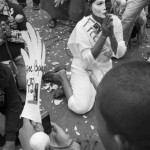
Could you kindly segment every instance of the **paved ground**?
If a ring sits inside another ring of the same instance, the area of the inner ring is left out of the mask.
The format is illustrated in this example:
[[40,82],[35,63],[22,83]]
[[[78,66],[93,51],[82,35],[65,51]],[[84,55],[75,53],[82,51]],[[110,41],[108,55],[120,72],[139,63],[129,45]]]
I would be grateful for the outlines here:
[[[48,24],[50,17],[45,11],[41,10],[37,11],[33,11],[32,8],[32,4],[31,0],[28,0],[28,7],[24,9],[24,10],[29,22],[39,31],[42,38],[42,40],[46,45],[46,61],[45,72],[54,68],[59,64],[64,64],[67,66],[67,70],[69,71],[72,58],[71,54],[66,44],[69,36],[70,35],[69,31],[70,27],[63,24],[66,23],[61,21],[60,21],[55,29],[49,29]],[[50,91],[50,88],[44,86],[46,86],[43,82],[41,89],[41,97],[43,106],[49,111],[51,118],[51,120],[55,122],[61,126],[65,131],[69,133],[72,138],[90,138],[92,137],[97,138],[96,125],[96,121],[93,108],[88,114],[82,115],[77,115],[70,111],[67,107],[67,102],[64,97],[63,99],[59,101],[53,99],[53,94],[54,90]],[[125,57],[118,61],[119,60],[114,60],[114,65],[127,61],[142,60],[146,61],[147,57],[147,52],[150,52],[150,43],[146,43],[148,44],[140,44],[133,46],[132,44],[131,50],[129,50]],[[148,29],[148,33],[150,33],[149,31]],[[45,87],[46,89],[42,89]],[[148,37],[150,36],[149,34]]]
[[[65,26],[65,22],[60,21],[55,29],[50,29],[48,26],[48,22],[50,18],[50,17],[46,12],[42,10],[38,11],[33,11],[31,5],[32,7],[32,3],[29,3],[29,7],[25,8],[24,10],[28,19],[29,22],[39,31],[43,41],[46,45],[46,61],[45,72],[54,68],[59,64],[65,64],[67,68],[68,72],[70,69],[70,65],[72,58],[72,56],[66,44],[69,36],[70,35],[69,31],[70,27],[66,25]],[[60,125],[64,130],[70,134],[72,138],[88,138],[93,137],[93,136],[97,138],[96,125],[95,120],[94,111],[93,109],[90,113],[83,115],[77,115],[70,111],[67,107],[67,102],[64,97],[63,99],[58,101],[53,99],[53,96],[54,90],[51,91],[51,93],[49,88],[45,90],[44,91],[45,84],[43,83],[41,88],[41,97],[43,105],[50,113],[51,119],[53,121]]]
[[[43,41],[46,45],[46,61],[45,72],[52,69],[53,67],[54,69],[56,65],[61,64],[65,64],[67,67],[68,71],[69,71],[72,58],[71,54],[66,44],[69,36],[70,35],[69,31],[70,27],[63,24],[66,22],[59,22],[57,27],[54,29],[49,29],[48,24],[50,17],[46,12],[42,10],[38,11],[33,11],[32,8],[32,4],[33,3],[29,2],[29,6],[26,8],[24,10],[27,16],[29,22],[39,31]],[[49,88],[46,90],[41,90],[41,98],[43,102],[43,106],[50,112],[51,120],[55,122],[61,126],[64,130],[70,134],[72,138],[87,138],[96,137],[97,139],[96,124],[94,112],[94,109],[87,114],[83,115],[77,115],[67,109],[67,102],[64,97],[59,105],[59,101],[53,99],[53,91],[51,91],[51,93]],[[136,45],[131,47],[131,50],[127,53],[125,57],[118,61],[114,59],[114,65],[127,61],[142,60],[146,61],[147,57],[147,52],[150,51],[150,43],[146,43],[148,44],[142,44]],[[42,88],[45,86],[43,83]]]
[[[42,37],[43,42],[45,42],[47,51],[46,54],[46,63],[45,72],[53,68],[58,64],[64,64],[66,65],[68,70],[70,69],[70,65],[72,57],[70,52],[66,44],[70,33],[68,32],[70,27],[69,27],[65,25],[60,21],[58,25],[55,29],[51,29],[48,27],[49,15],[45,12],[43,10],[37,11],[32,11],[32,8],[28,7],[25,11],[26,14],[28,18],[28,20],[34,27],[38,29]],[[45,90],[41,90],[41,97],[43,101],[43,105],[49,110],[51,116],[51,120],[56,122],[57,123],[74,138],[84,138],[97,137],[96,126],[95,116],[94,113],[94,109],[90,112],[88,114],[82,115],[77,115],[73,113],[69,110],[67,108],[67,103],[64,97],[64,100],[63,98],[61,103],[57,105],[57,101],[53,100],[52,93],[54,92],[49,92],[49,89]],[[118,61],[114,59],[114,65],[127,61],[142,60],[146,61],[147,57],[147,52],[150,51],[150,43],[146,43],[148,44],[140,44],[133,46],[132,44],[131,49],[132,50],[129,50],[125,57]]]

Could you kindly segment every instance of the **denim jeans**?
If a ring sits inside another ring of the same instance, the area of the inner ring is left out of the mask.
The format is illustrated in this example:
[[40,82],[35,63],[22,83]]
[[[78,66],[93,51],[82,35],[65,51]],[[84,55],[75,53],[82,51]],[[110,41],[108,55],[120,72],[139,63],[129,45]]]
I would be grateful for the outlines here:
[[150,5],[150,0],[128,0],[127,3],[127,5],[124,13],[122,17],[122,23],[123,27],[124,39],[127,46],[128,44],[128,42],[132,32],[135,22],[138,16],[144,7],[148,5],[149,3]]

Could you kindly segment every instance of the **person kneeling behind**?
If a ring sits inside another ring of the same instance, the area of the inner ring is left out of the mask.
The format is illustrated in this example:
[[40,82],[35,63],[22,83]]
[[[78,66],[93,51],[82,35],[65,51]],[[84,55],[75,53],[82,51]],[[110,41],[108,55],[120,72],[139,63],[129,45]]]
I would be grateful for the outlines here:
[[[92,139],[88,140],[82,140],[72,141],[68,135],[59,126],[52,122],[52,132],[50,135],[50,142],[49,147],[55,147],[62,148],[67,147],[73,150],[101,150],[105,148],[107,150],[149,150],[150,148],[150,99],[149,101],[150,95],[149,91],[150,87],[150,62],[141,62],[135,61],[137,62],[130,62],[119,65],[115,67],[108,71],[100,83],[97,89],[96,101],[95,110],[97,121],[97,127],[98,133],[102,142],[102,143]],[[24,130],[29,130],[23,126]]]

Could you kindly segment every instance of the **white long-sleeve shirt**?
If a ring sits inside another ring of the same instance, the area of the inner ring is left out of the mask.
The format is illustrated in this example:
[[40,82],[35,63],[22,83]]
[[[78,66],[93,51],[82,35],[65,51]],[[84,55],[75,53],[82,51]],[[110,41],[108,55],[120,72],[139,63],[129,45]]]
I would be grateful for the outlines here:
[[[78,23],[74,29],[70,37],[68,42],[68,46],[70,49],[72,53],[74,58],[73,57],[72,67],[80,68],[85,69],[85,70],[94,72],[95,71],[98,69],[101,70],[102,74],[105,74],[108,70],[112,68],[112,59],[111,61],[112,56],[117,57],[115,58],[120,58],[125,55],[126,50],[125,41],[124,43],[123,37],[123,33],[122,24],[120,20],[117,16],[113,15],[112,14],[114,29],[114,34],[118,43],[118,45],[116,54],[115,56],[112,50],[110,41],[109,37],[107,38],[102,50],[98,57],[95,60],[91,52],[92,49],[102,33],[101,29],[101,25],[93,19],[92,15],[85,17],[80,21]],[[101,78],[97,77],[98,79],[99,82]]]

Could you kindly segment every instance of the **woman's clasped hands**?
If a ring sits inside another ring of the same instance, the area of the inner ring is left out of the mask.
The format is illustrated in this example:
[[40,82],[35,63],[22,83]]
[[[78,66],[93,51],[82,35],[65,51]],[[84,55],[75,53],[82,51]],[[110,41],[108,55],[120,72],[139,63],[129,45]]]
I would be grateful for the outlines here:
[[102,35],[107,38],[107,37],[111,37],[110,38],[114,36],[114,32],[113,19],[111,14],[107,14],[106,17],[103,22],[102,27]]

